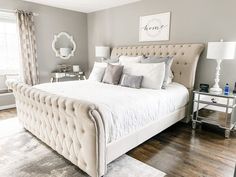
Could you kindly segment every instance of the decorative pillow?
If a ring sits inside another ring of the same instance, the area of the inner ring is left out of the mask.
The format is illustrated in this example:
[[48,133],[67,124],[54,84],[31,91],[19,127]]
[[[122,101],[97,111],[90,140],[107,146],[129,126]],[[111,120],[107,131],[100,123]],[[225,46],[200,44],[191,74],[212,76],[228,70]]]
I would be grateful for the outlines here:
[[126,74],[132,75],[143,76],[141,87],[145,88],[156,89],[161,89],[164,80],[165,72],[165,63],[163,62],[161,63],[129,63],[125,65],[124,64],[124,68],[123,73]]
[[162,57],[150,56],[152,57],[145,58],[141,60],[141,63],[158,63],[165,62],[165,75],[162,87],[164,90],[168,84],[172,82],[173,77],[174,77],[172,72],[171,70],[171,66],[173,62],[173,57]]
[[96,62],[95,61],[94,66],[90,75],[88,79],[89,80],[101,82],[103,78],[107,65],[107,63]]
[[130,57],[132,56],[120,56],[119,58],[119,62],[122,66],[123,65],[127,63],[140,63],[143,58],[144,60],[144,57],[142,56]]
[[137,76],[125,74],[123,74],[121,78],[120,85],[123,86],[128,87],[135,88],[139,89],[141,86],[142,81],[143,77],[144,76]]
[[111,60],[111,58],[103,61],[106,63],[113,63],[111,64],[115,63],[119,63],[119,57],[115,57],[117,58],[112,58]]
[[105,83],[116,85],[119,83],[123,70],[123,66],[119,65],[116,65],[108,64],[104,74],[102,82]]

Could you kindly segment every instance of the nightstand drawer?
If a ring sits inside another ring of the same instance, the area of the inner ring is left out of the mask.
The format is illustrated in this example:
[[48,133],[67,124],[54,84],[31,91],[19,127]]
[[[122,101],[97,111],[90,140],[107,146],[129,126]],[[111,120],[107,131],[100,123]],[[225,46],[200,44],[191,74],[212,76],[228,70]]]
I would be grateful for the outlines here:
[[[199,100],[200,101],[211,103],[220,104],[227,105],[228,100],[229,98],[229,106],[232,106],[233,104],[234,99],[230,98],[219,97],[215,96],[205,95],[200,94]],[[198,101],[198,95],[199,95],[197,92],[194,97],[194,100],[197,101]]]

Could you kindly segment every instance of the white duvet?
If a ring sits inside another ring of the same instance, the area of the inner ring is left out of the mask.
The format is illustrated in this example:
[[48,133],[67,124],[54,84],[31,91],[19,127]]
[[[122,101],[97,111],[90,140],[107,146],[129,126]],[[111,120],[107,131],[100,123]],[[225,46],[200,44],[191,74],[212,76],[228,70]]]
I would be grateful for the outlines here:
[[41,84],[34,87],[51,93],[60,95],[80,100],[88,101],[96,104],[104,120],[106,129],[106,135],[107,143],[117,140],[121,137],[133,132],[141,128],[145,125],[151,122],[156,120],[161,119],[170,113],[186,105],[188,101],[189,97],[188,90],[182,85],[177,83],[173,83],[169,84],[165,90],[139,89],[128,88],[124,87],[111,85],[88,80],[86,81],[75,81],[67,82],[53,83]]

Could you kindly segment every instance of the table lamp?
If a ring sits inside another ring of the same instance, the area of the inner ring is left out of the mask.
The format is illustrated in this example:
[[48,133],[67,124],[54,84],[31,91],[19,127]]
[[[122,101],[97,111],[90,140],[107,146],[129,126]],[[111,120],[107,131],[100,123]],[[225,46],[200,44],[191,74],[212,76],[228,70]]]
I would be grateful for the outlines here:
[[215,59],[217,62],[216,72],[215,79],[215,83],[211,89],[210,87],[210,91],[211,93],[220,94],[222,93],[222,89],[219,86],[220,77],[219,79],[220,73],[220,67],[222,60],[231,60],[235,58],[235,56],[236,42],[223,42],[223,40],[219,41],[221,42],[209,42],[208,45],[207,55],[207,59]]
[[100,57],[102,62],[107,58],[110,57],[110,47],[104,46],[96,46],[95,49],[95,53],[96,57]]

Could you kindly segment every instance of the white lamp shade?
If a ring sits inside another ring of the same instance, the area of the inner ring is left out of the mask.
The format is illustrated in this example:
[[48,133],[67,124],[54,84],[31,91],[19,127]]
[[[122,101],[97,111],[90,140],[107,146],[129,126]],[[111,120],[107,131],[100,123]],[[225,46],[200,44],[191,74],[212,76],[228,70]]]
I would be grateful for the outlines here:
[[210,42],[208,43],[207,58],[210,59],[234,59],[235,57],[236,42]]
[[96,57],[107,58],[110,56],[110,47],[102,46],[96,46],[95,49],[95,53]]

